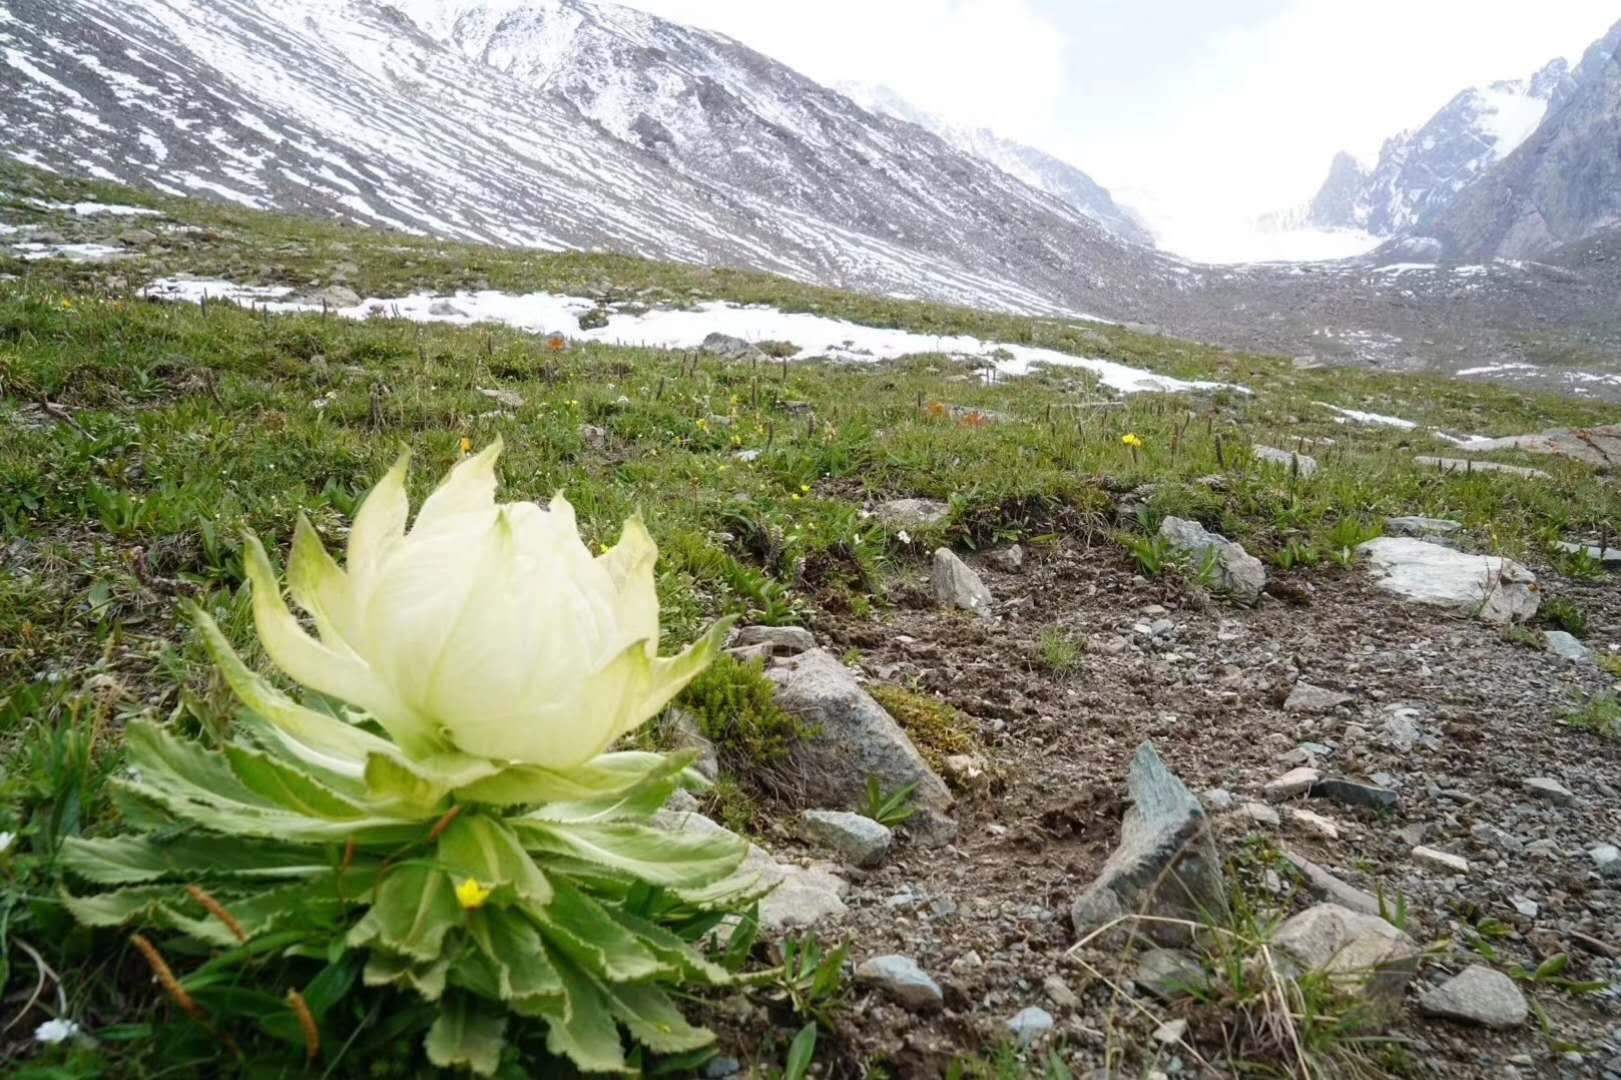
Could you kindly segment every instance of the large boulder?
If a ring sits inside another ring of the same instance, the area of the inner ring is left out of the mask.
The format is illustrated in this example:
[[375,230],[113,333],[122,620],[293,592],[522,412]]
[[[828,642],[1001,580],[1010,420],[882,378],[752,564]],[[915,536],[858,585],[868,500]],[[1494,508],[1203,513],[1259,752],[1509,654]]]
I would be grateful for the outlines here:
[[1379,588],[1418,603],[1450,608],[1495,624],[1523,621],[1535,615],[1541,599],[1535,576],[1526,567],[1506,558],[1469,554],[1419,539],[1386,537],[1365,542],[1358,549],[1372,567]]
[[1263,564],[1251,555],[1239,544],[1207,530],[1197,522],[1168,516],[1162,523],[1160,533],[1176,550],[1189,554],[1197,565],[1213,555],[1216,574],[1215,587],[1243,603],[1255,603],[1266,586],[1267,578]]
[[869,777],[875,777],[886,793],[914,784],[913,799],[919,812],[906,823],[909,831],[924,843],[948,843],[957,829],[947,814],[954,800],[942,779],[934,773],[890,714],[862,688],[848,668],[823,649],[813,649],[794,657],[778,660],[765,674],[776,685],[776,700],[784,710],[817,729],[819,734],[798,743],[789,762],[797,789],[811,805],[854,807],[864,800]]
[[[1150,742],[1143,743],[1133,757],[1126,782],[1131,803],[1122,820],[1120,842],[1096,879],[1072,905],[1071,916],[1076,933],[1083,936],[1124,915],[1135,914],[1203,922],[1226,915],[1227,894],[1213,834],[1201,803],[1167,767]],[[1189,937],[1185,927],[1149,921],[1138,927],[1156,940],[1176,944]]]
[[764,361],[768,359],[765,353],[746,340],[719,332],[708,334],[700,346],[704,353],[717,356],[734,361]]
[[1461,444],[1460,449],[1470,453],[1512,449],[1566,458],[1602,469],[1621,468],[1621,425],[1607,425],[1583,429],[1559,429],[1540,433],[1493,439],[1472,439]]
[[991,615],[994,603],[991,592],[977,573],[949,549],[942,547],[934,552],[931,573],[931,588],[935,601],[940,605],[959,608],[984,618]]
[[1376,915],[1361,914],[1335,904],[1323,903],[1295,915],[1278,927],[1270,947],[1296,975],[1313,972],[1325,975],[1342,991],[1364,995],[1383,1007],[1397,1005],[1408,982],[1417,971],[1421,950],[1405,933]]

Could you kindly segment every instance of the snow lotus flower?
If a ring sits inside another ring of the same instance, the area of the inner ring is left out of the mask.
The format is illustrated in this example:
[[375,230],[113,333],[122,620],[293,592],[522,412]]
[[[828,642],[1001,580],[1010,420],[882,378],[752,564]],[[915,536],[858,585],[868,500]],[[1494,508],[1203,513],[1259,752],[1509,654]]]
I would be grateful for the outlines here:
[[580,767],[658,713],[712,658],[727,627],[723,623],[677,657],[658,657],[659,617],[653,570],[658,550],[638,517],[627,521],[617,546],[594,558],[579,536],[574,510],[561,494],[545,508],[533,503],[496,503],[496,469],[501,441],[458,463],[408,524],[407,455],[403,455],[364,500],[353,524],[341,569],[305,519],[299,520],[288,565],[288,591],[315,627],[312,635],[289,610],[262,544],[249,537],[246,561],[257,633],[271,660],[294,681],[359,709],[378,723],[407,757],[419,760],[451,753],[557,771]]

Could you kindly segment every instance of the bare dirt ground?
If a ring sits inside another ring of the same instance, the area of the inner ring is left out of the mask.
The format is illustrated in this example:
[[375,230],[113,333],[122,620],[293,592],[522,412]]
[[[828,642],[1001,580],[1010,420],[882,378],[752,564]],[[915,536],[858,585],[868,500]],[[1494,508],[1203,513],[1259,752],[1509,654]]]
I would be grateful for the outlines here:
[[[1574,702],[1612,687],[1605,673],[1510,640],[1500,629],[1404,602],[1373,589],[1360,571],[1323,568],[1286,578],[1293,603],[1269,597],[1254,611],[1204,598],[1173,582],[1144,580],[1118,548],[1064,543],[1032,551],[1021,574],[979,568],[998,599],[998,618],[985,622],[929,606],[920,587],[912,601],[869,619],[825,616],[814,629],[834,654],[854,650],[867,677],[930,692],[972,718],[993,776],[985,788],[959,796],[960,835],[949,848],[900,847],[887,864],[869,873],[847,868],[850,913],[836,934],[853,940],[852,960],[892,952],[909,955],[944,988],[944,1010],[917,1016],[865,989],[842,1014],[840,1036],[849,1062],[883,1060],[902,1075],[941,1075],[951,1058],[1009,1041],[1008,1018],[1037,1004],[1057,1020],[1049,1040],[1078,1076],[1110,1064],[1132,1075],[1200,1068],[1200,1058],[1218,1062],[1235,1026],[1204,1005],[1160,1005],[1132,990],[1130,960],[1115,946],[1070,952],[1076,940],[1067,911],[1117,842],[1128,758],[1149,739],[1193,792],[1223,787],[1242,805],[1310,752],[1324,775],[1384,776],[1401,798],[1390,813],[1311,799],[1309,807],[1338,824],[1338,840],[1213,811],[1230,872],[1280,918],[1315,901],[1274,854],[1287,847],[1365,890],[1407,903],[1408,931],[1420,944],[1437,944],[1389,1033],[1420,1073],[1460,1076],[1526,1074],[1615,1075],[1621,1062],[1621,882],[1600,879],[1587,850],[1621,838],[1621,744],[1560,723]],[[1481,940],[1507,972],[1568,954],[1567,978],[1600,982],[1606,989],[1581,995],[1521,982],[1546,1019],[1507,1033],[1464,1028],[1418,1014],[1416,993],[1482,957],[1470,945]],[[1610,582],[1573,583],[1537,566],[1543,590],[1571,598],[1589,613],[1591,644],[1621,640],[1621,598]],[[1037,640],[1055,625],[1087,642],[1081,670],[1062,678],[1041,668]],[[1350,703],[1321,716],[1292,714],[1281,706],[1297,679],[1350,694]],[[1458,876],[1414,861],[1415,842],[1468,858],[1470,871]],[[1575,794],[1570,806],[1533,799],[1521,782],[1535,776],[1555,778]],[[1156,1047],[1155,1020],[1191,1016],[1190,1046]],[[1418,741],[1404,751],[1385,726],[1396,709],[1416,725]],[[1252,1041],[1241,1052],[1283,1068],[1289,1050]],[[772,845],[790,859],[797,844],[787,827]],[[1075,998],[1044,985],[1055,975]]]

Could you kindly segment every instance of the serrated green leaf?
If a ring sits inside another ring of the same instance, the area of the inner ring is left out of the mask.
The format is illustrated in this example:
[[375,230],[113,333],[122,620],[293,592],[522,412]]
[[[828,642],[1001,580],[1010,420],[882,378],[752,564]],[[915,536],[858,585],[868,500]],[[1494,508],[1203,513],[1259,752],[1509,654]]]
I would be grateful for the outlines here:
[[244,785],[280,809],[312,817],[350,821],[377,814],[380,808],[365,808],[320,783],[310,775],[287,763],[256,750],[233,744],[225,746],[224,753],[232,770]]
[[546,955],[541,936],[537,928],[518,910],[486,907],[472,914],[468,921],[469,934],[495,970],[501,1000],[538,997],[560,997],[563,993],[562,978]]
[[669,966],[679,971],[683,982],[695,982],[710,986],[723,986],[732,984],[733,976],[728,969],[709,960],[695,946],[663,927],[615,907],[608,906],[604,908],[618,922],[638,938],[643,945]]
[[333,860],[319,848],[196,833],[189,833],[164,839],[148,835],[88,839],[76,837],[64,841],[60,865],[78,877],[100,884],[130,884],[180,876],[192,880],[217,877],[278,878],[305,877],[333,869]]
[[629,751],[602,755],[575,769],[558,771],[532,766],[513,766],[488,777],[469,782],[459,787],[456,794],[460,801],[506,806],[592,800],[625,792],[642,782],[665,762],[666,755]]
[[433,962],[424,964],[403,956],[382,950],[371,950],[362,976],[363,984],[368,987],[391,986],[411,989],[426,1001],[435,1002],[443,995],[453,958],[448,949]]
[[1560,953],[1549,957],[1540,964],[1534,972],[1533,979],[1538,981],[1555,977],[1562,974],[1569,965],[1569,955]]
[[506,822],[484,814],[464,812],[444,830],[438,841],[437,856],[441,866],[460,882],[470,878],[487,888],[504,887],[527,905],[543,906],[550,901],[553,891],[546,877]]
[[676,789],[686,786],[687,769],[697,757],[696,750],[666,756],[663,764],[650,771],[641,779],[623,790],[583,800],[548,802],[523,816],[523,820],[557,824],[598,824],[630,820],[643,821],[662,809]]
[[265,811],[278,812],[282,809],[272,801],[251,790],[233,772],[226,758],[194,741],[178,738],[148,721],[136,720],[126,726],[124,738],[127,755],[133,771],[139,776],[141,786],[168,782],[188,792],[195,791],[198,795]]
[[507,1017],[504,1011],[486,1006],[471,995],[455,994],[444,999],[440,1013],[426,1036],[425,1045],[429,1061],[438,1068],[466,1067],[478,1075],[491,1076],[499,1066]]
[[527,909],[549,944],[587,972],[613,982],[638,980],[668,973],[674,969],[662,961],[632,933],[616,921],[603,907],[561,878],[553,883],[554,893],[551,903],[544,907]]
[[628,822],[599,825],[551,825],[525,818],[513,819],[511,824],[529,849],[581,858],[623,871],[649,883],[674,888],[701,888],[729,875],[741,865],[748,852],[748,842],[728,832],[674,831]]
[[689,1024],[679,1010],[662,989],[652,985],[600,984],[598,988],[606,999],[613,1014],[631,1033],[634,1037],[655,1052],[674,1053],[694,1050],[711,1044],[715,1038],[712,1032]]
[[461,912],[450,877],[439,868],[422,863],[408,863],[391,868],[375,889],[375,899],[369,911],[347,936],[352,948],[376,944],[422,962],[432,962],[441,955],[446,933],[461,924]]
[[518,1010],[525,1015],[544,1017],[548,1024],[547,1048],[552,1054],[569,1059],[583,1072],[624,1072],[626,1065],[622,1042],[610,1006],[592,979],[562,956],[554,953],[552,958],[563,980],[566,995],[561,1002],[541,999],[531,1006],[527,1003]]
[[434,817],[443,812],[448,786],[431,780],[392,758],[374,754],[367,758],[364,777],[369,796],[378,803],[421,817]]

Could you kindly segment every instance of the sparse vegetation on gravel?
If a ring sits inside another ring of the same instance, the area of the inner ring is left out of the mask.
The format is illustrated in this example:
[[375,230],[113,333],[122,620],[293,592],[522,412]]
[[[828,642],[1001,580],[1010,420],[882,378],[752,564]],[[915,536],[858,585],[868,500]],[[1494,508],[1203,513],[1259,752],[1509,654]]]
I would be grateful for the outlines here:
[[[1098,325],[1015,318],[809,288],[774,278],[601,256],[494,251],[173,200],[0,165],[0,218],[109,241],[119,223],[40,210],[22,197],[148,204],[185,227],[108,264],[0,259],[0,956],[7,1028],[0,1050],[18,1077],[158,1076],[165,1070],[273,1075],[302,1061],[295,1016],[270,1001],[226,1013],[261,1019],[239,1047],[285,1046],[240,1062],[157,991],[126,933],[79,927],[61,907],[63,841],[112,833],[121,814],[105,782],[122,767],[122,731],[137,720],[192,733],[225,731],[237,709],[179,609],[197,603],[254,664],[243,560],[244,529],[284,553],[301,512],[331,546],[340,541],[361,495],[405,446],[414,452],[413,502],[465,449],[504,439],[499,478],[508,498],[544,500],[564,489],[593,548],[639,510],[656,540],[668,651],[720,617],[811,628],[825,649],[848,656],[931,765],[969,754],[997,776],[997,797],[965,791],[954,853],[901,846],[891,865],[859,874],[850,922],[799,948],[800,982],[781,942],[733,939],[738,966],[778,972],[748,1001],[702,1002],[726,1056],[771,1075],[813,1019],[814,1075],[1082,1076],[1092,1068],[1256,1070],[1284,1075],[1470,1073],[1470,1045],[1408,1025],[1372,1033],[1356,1009],[1307,979],[1282,996],[1262,980],[1268,931],[1305,900],[1291,863],[1258,854],[1233,871],[1245,921],[1219,932],[1199,962],[1220,978],[1198,1004],[1153,1009],[1072,939],[1062,913],[1114,843],[1124,756],[1146,737],[1171,746],[1190,786],[1254,787],[1327,748],[1369,773],[1411,766],[1402,818],[1348,807],[1329,851],[1373,882],[1405,880],[1415,845],[1468,834],[1470,808],[1518,797],[1518,779],[1491,771],[1552,760],[1581,773],[1583,808],[1548,826],[1563,844],[1616,842],[1614,654],[1621,618],[1611,571],[1552,549],[1559,539],[1603,544],[1621,532],[1621,487],[1587,465],[1510,450],[1491,459],[1536,466],[1550,479],[1424,469],[1413,457],[1448,452],[1431,431],[1498,436],[1613,420],[1603,405],[1418,376],[1312,369]],[[910,329],[1040,345],[1250,389],[1193,397],[1138,395],[1110,405],[1089,374],[1057,368],[994,383],[943,355],[874,365],[733,364],[714,357],[583,343],[561,352],[517,331],[148,303],[137,294],[145,279],[182,272],[303,288],[342,282],[366,296],[473,288],[556,290],[651,306],[723,297]],[[1401,606],[1363,583],[1354,549],[1399,514],[1460,521],[1457,547],[1519,560],[1538,572],[1544,624],[1585,638],[1599,658],[1580,667],[1453,616]],[[1594,921],[1621,916],[1614,883],[1557,861],[1533,873],[1487,868],[1538,858],[1519,847],[1475,853],[1477,872],[1415,898],[1413,934],[1426,945],[1504,920],[1503,960],[1534,969],[1551,950],[1573,953],[1584,980],[1615,978],[1602,952],[1569,944],[1574,933],[1621,949]],[[722,778],[710,807],[775,849],[796,850],[770,774],[805,728],[778,708],[758,666],[724,658],[680,702],[719,751]],[[912,945],[947,984],[945,1022],[883,1004],[851,1009],[835,942],[844,936],[855,959]],[[1492,1033],[1493,1049],[1553,1069],[1552,1046],[1593,1054],[1618,998],[1536,987],[1546,1032]],[[1253,612],[1215,596],[1211,568],[1177,555],[1158,533],[1167,516],[1200,522],[1264,561],[1273,581]],[[986,569],[1000,621],[935,610],[927,593],[928,555],[938,543],[971,558],[1016,541],[1028,551],[1023,572]],[[417,1076],[401,1026],[334,974],[331,1006],[356,1013],[357,1041],[323,1060],[332,1076]],[[1281,711],[1289,687],[1308,673],[1358,692],[1331,722]],[[1016,1047],[1005,1019],[1040,1001],[1060,1017],[1058,1036]],[[1542,877],[1557,878],[1556,927],[1502,912]],[[938,525],[893,527],[874,511],[902,497],[949,504]],[[1422,737],[1390,751],[1379,726],[1403,703],[1422,710]],[[207,953],[164,943],[178,979],[217,987]],[[1341,424],[1320,402],[1413,420],[1416,430]],[[42,1048],[32,1033],[52,1017],[75,1018],[90,1037]],[[1311,453],[1316,475],[1253,458],[1256,443]],[[1240,846],[1263,827],[1227,813],[1219,831]],[[1159,1024],[1181,1018],[1185,1034],[1156,1039]],[[963,423],[939,402],[994,419]],[[1076,1001],[1055,1005],[1049,976]],[[1593,696],[1567,717],[1572,690]],[[1430,839],[1394,838],[1421,823]]]

